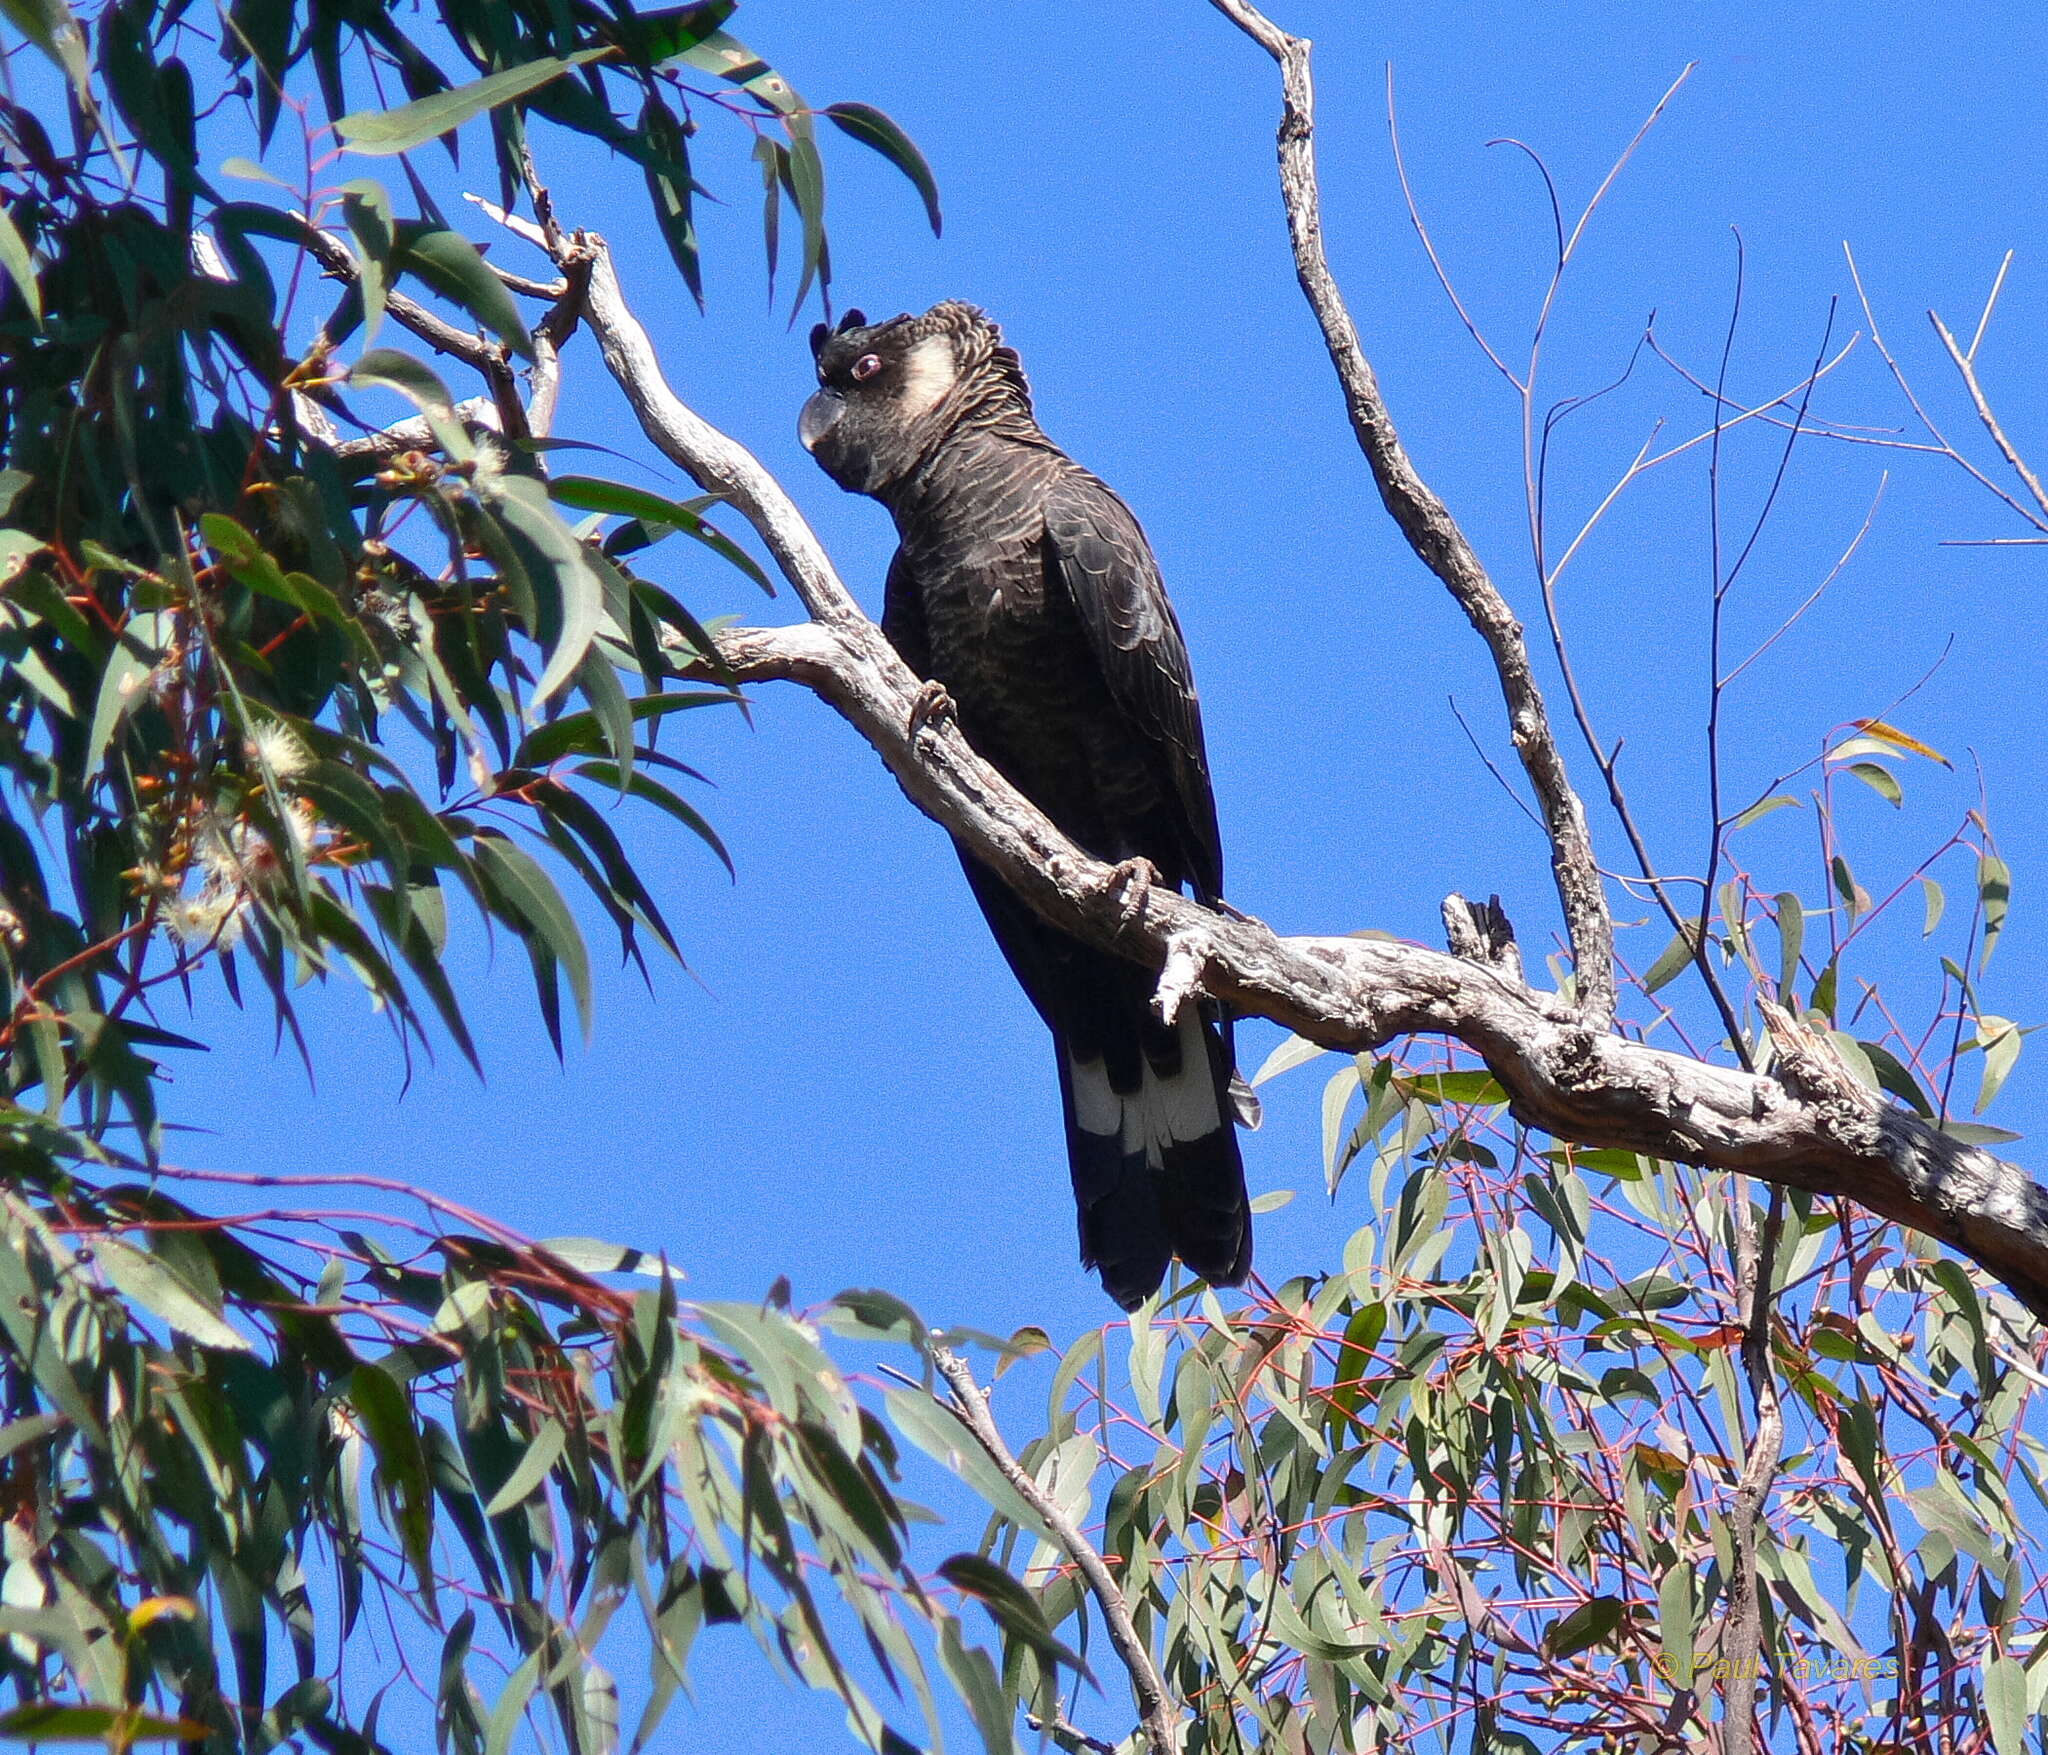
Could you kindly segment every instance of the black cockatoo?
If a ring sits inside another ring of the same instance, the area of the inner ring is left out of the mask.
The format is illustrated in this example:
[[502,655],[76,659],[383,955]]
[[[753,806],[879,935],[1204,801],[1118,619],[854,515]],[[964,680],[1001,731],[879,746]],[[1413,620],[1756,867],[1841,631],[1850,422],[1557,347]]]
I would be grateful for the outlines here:
[[[820,387],[802,408],[800,440],[840,487],[879,499],[893,514],[900,540],[887,577],[883,630],[910,667],[949,695],[967,740],[1082,849],[1105,862],[1147,861],[1163,882],[1214,903],[1223,884],[1219,833],[1188,655],[1150,547],[1134,515],[1106,485],[1068,458],[1038,427],[1021,364],[994,324],[973,306],[952,301],[870,326],[858,311],[811,334]],[[1125,1309],[1156,1291],[1173,1256],[1214,1285],[1242,1283],[1251,1263],[1250,1217],[1229,1092],[1234,1072],[1229,1021],[1214,1004],[1188,1005],[1170,1027],[1152,1011],[1153,973],[1044,924],[989,868],[962,852],[967,879],[1010,966],[1055,1037],[1082,1260]]]

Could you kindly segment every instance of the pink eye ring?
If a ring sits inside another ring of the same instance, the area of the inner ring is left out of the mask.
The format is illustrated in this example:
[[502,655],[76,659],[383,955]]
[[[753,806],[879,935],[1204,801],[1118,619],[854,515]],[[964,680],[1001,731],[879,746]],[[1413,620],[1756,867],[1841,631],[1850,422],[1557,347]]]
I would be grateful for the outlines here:
[[871,353],[859,357],[851,368],[851,376],[858,381],[866,380],[881,370],[883,362],[879,355]]

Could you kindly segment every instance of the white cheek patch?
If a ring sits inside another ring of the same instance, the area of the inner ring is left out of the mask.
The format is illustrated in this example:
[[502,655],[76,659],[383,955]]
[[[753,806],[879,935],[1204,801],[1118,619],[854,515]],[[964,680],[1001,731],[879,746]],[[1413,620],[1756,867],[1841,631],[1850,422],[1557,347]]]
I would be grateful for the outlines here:
[[943,335],[933,335],[918,343],[905,357],[898,401],[903,419],[914,421],[931,412],[953,388],[958,378],[958,367],[950,342]]

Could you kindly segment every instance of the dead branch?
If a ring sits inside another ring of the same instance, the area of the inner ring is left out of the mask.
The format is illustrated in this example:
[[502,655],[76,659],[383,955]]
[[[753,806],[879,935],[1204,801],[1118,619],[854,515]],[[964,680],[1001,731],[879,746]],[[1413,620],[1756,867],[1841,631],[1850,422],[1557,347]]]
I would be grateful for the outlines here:
[[989,1413],[987,1399],[964,1360],[944,1347],[934,1347],[930,1357],[952,1393],[952,1409],[979,1447],[1044,1522],[1085,1581],[1100,1610],[1113,1647],[1132,1680],[1141,1714],[1141,1726],[1150,1755],[1177,1755],[1176,1711],[1145,1641],[1137,1633],[1127,1601],[1100,1554],[1048,1493],[1019,1465]]
[[2048,1194],[2017,1167],[1939,1132],[1844,1074],[1804,1030],[1776,1039],[1778,1075],[1744,1073],[1587,1028],[1570,1005],[1483,962],[1388,940],[1278,936],[1260,920],[1216,914],[1158,887],[1135,916],[1124,915],[1108,867],[1080,853],[945,722],[914,747],[907,728],[919,684],[884,641],[857,646],[834,630],[806,623],[788,628],[734,631],[720,638],[720,652],[738,681],[798,681],[832,704],[880,754],[910,799],[999,872],[1040,915],[1076,935],[1162,969],[1177,934],[1194,933],[1206,951],[1202,987],[1243,1015],[1264,1016],[1323,1046],[1348,1052],[1376,1051],[1403,1034],[1434,1033],[1455,1037],[1481,1055],[1506,1092],[1517,1120],[1578,1146],[1619,1148],[1855,1200],[1885,1217],[1948,1243],[1998,1277],[2034,1314],[2048,1321]]
[[1607,1029],[1615,1014],[1612,925],[1581,802],[1571,785],[1530,664],[1524,631],[1444,503],[1423,481],[1402,445],[1324,254],[1313,142],[1313,89],[1309,65],[1310,43],[1281,31],[1245,0],[1211,0],[1221,13],[1271,54],[1283,72],[1284,103],[1278,139],[1282,193],[1298,278],[1319,325],[1342,388],[1351,423],[1387,509],[1416,553],[1444,583],[1489,648],[1507,705],[1515,748],[1539,801],[1551,844],[1553,871],[1573,955],[1577,998],[1590,1028]]
[[2044,515],[2048,515],[2048,492],[2004,431],[1983,389],[1975,368],[1973,354],[1965,352],[1937,314],[1931,309],[1927,314],[1964,383],[1980,420],[2009,466],[2017,474]]

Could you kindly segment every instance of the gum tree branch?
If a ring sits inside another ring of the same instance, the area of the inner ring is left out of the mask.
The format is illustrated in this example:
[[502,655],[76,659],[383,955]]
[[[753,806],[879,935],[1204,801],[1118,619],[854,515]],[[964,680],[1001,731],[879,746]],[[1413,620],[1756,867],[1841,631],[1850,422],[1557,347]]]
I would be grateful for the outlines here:
[[1003,877],[1049,923],[1159,971],[1174,953],[1198,967],[1200,991],[1336,1051],[1373,1053],[1407,1034],[1449,1035],[1479,1054],[1503,1088],[1518,1121],[1576,1146],[1618,1148],[1856,1201],[1876,1214],[1946,1243],[1999,1279],[2036,1317],[2048,1322],[2048,1193],[2018,1167],[1941,1133],[1857,1082],[1822,1040],[1788,1018],[1772,1031],[1775,1066],[1766,1074],[1711,1064],[1591,1027],[1578,1007],[1526,984],[1505,951],[1505,925],[1459,925],[1460,956],[1405,943],[1344,937],[1282,937],[1257,918],[1227,916],[1154,885],[1140,908],[1128,909],[1113,868],[1087,857],[970,747],[949,716],[913,722],[921,684],[855,602],[785,489],[748,450],[689,410],[666,383],[645,332],[628,309],[602,239],[581,233],[562,246],[590,269],[585,319],[651,442],[706,490],[723,493],[749,520],[812,617],[806,624],[723,633],[719,653],[737,681],[795,681],[829,703],[877,752],[910,800]]
[[1283,77],[1283,112],[1278,134],[1280,184],[1296,270],[1341,385],[1351,424],[1388,512],[1416,554],[1447,587],[1489,649],[1508,709],[1513,745],[1540,803],[1552,851],[1552,865],[1574,961],[1577,995],[1588,1026],[1605,1030],[1613,1021],[1616,1001],[1611,920],[1581,801],[1569,780],[1531,665],[1522,627],[1444,503],[1423,480],[1404,449],[1325,256],[1313,144],[1314,104],[1309,41],[1286,34],[1245,0],[1211,0],[1216,9],[1275,58]]
[[[504,369],[502,355],[495,344],[451,324],[406,295],[393,290],[386,293],[385,309],[394,320],[439,352],[461,361],[487,378]],[[351,282],[357,278],[356,262],[345,244],[307,222],[303,239],[308,250],[331,276]]]
[[1176,1710],[1144,1640],[1137,1634],[1128,1603],[1104,1560],[1073,1521],[1015,1459],[989,1411],[987,1397],[964,1360],[944,1347],[933,1347],[931,1360],[952,1394],[951,1407],[978,1446],[1032,1509],[1037,1512],[1081,1575],[1101,1611],[1111,1644],[1132,1680],[1141,1715],[1140,1724],[1150,1755],[1177,1755]]

